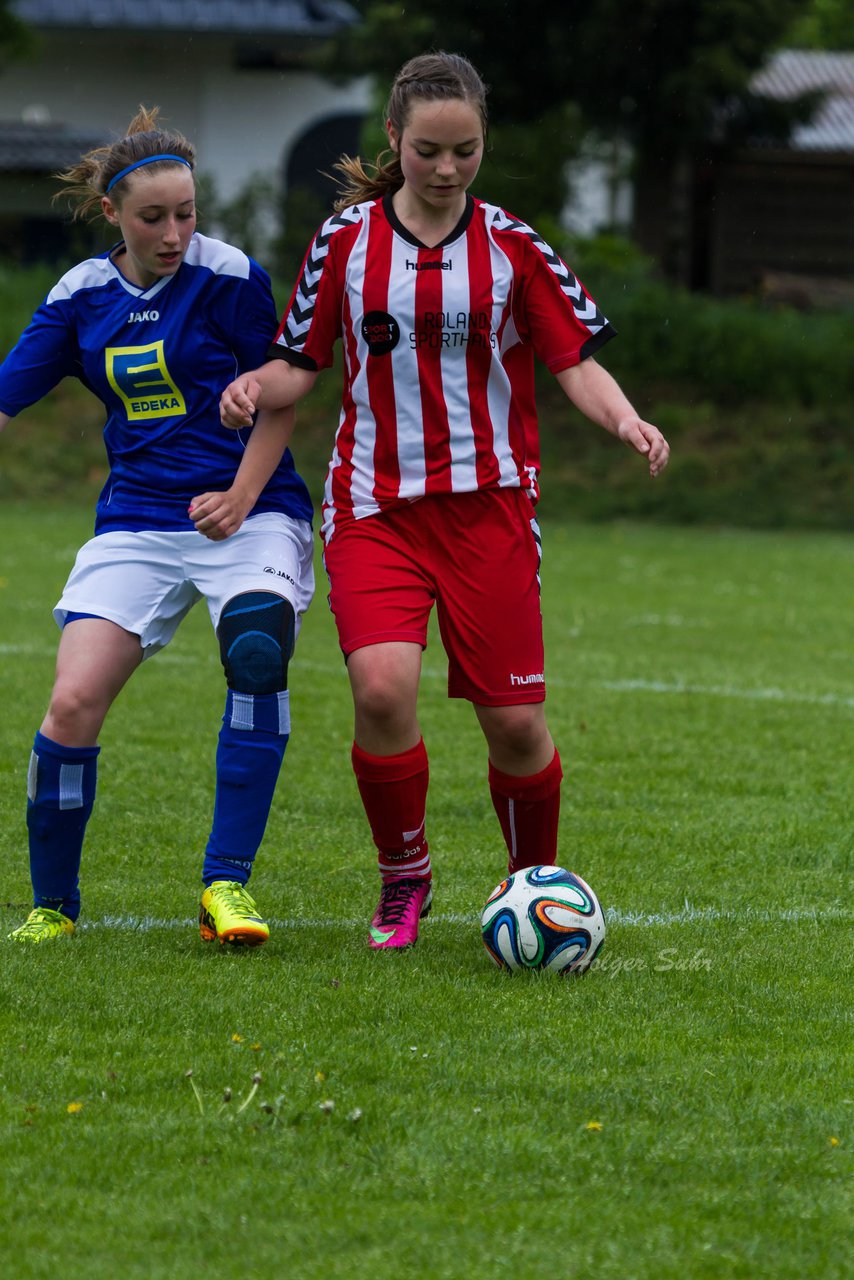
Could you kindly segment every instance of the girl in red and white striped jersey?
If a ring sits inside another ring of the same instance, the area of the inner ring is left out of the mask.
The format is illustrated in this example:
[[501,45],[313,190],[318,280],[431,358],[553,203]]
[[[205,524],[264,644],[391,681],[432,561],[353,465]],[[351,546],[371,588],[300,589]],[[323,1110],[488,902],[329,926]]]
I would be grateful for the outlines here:
[[[478,171],[487,135],[486,90],[476,70],[462,56],[439,52],[411,59],[397,75],[385,113],[390,150],[372,166],[344,157],[338,166],[346,183],[335,213],[318,229],[266,364],[230,384],[220,402],[225,425],[244,427],[256,411],[293,404],[310,390],[319,371],[332,363],[335,341],[343,344],[344,383],[341,414],[325,486],[322,535],[332,603],[355,703],[354,770],[379,856],[382,894],[370,927],[369,946],[380,949],[412,945],[431,902],[431,863],[425,830],[428,760],[417,717],[417,697],[428,618],[434,603],[449,664],[449,695],[471,700],[488,745],[490,792],[508,850],[509,869],[556,862],[562,768],[544,713],[545,683],[539,588],[540,537],[534,516],[540,464],[534,386],[534,358],[544,361],[574,405],[646,458],[653,477],[667,465],[669,448],[659,429],[641,419],[611,376],[592,358],[614,331],[570,269],[528,224],[468,193]],[[272,424],[253,433],[243,466],[263,470],[274,463],[284,442]]]

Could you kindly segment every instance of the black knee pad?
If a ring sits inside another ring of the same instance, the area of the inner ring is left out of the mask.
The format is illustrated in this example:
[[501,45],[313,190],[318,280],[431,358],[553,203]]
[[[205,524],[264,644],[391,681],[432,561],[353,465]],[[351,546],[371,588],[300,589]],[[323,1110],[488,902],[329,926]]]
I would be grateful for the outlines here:
[[231,599],[223,609],[217,629],[221,657],[229,688],[237,692],[252,694],[271,694],[287,689],[288,664],[293,652],[295,635],[295,615],[293,607],[287,599],[270,592],[257,591],[243,593]]

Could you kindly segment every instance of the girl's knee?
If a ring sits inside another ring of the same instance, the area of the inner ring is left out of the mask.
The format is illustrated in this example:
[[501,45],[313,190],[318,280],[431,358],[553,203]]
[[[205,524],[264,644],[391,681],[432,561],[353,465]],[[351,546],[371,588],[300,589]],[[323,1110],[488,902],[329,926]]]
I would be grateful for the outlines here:
[[103,699],[75,683],[63,682],[53,688],[42,731],[49,737],[67,745],[76,745],[82,740],[94,742],[102,726],[109,704],[105,705]]
[[478,716],[493,759],[516,763],[520,767],[525,761],[535,760],[539,761],[553,753],[553,745],[541,703],[504,707],[478,708]]

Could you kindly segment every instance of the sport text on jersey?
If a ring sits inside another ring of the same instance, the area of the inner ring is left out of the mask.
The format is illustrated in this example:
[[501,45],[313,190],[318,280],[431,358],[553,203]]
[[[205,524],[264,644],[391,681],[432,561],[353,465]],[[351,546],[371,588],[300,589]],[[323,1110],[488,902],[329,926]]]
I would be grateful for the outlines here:
[[433,311],[422,314],[420,327],[408,336],[411,348],[447,349],[466,346],[496,348],[497,336],[492,329],[490,316],[486,311],[449,313],[444,311]]
[[105,351],[106,373],[110,385],[124,403],[129,421],[153,420],[186,414],[185,399],[169,374],[165,359],[164,344],[161,340],[144,346],[107,347]]

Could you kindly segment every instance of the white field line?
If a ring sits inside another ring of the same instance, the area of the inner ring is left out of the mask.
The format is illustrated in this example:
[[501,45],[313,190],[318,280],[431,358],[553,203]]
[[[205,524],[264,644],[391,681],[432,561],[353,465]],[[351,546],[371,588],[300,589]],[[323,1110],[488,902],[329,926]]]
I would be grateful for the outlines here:
[[[701,922],[714,923],[720,921],[740,924],[761,923],[818,923],[834,920],[854,920],[854,913],[842,907],[806,908],[757,908],[727,909],[711,907],[699,908],[687,904],[677,911],[644,912],[605,908],[606,923],[631,927],[670,927]],[[104,917],[100,920],[80,922],[79,931],[110,929],[126,932],[147,932],[195,928],[195,918],[177,918],[163,919],[151,916],[116,915]],[[367,927],[364,919],[339,919],[331,918],[294,918],[268,919],[271,928],[288,930],[344,928],[362,931]],[[431,923],[472,926],[478,924],[477,916],[458,913],[431,914]]]
[[[854,709],[854,695],[832,693],[814,694],[772,687],[744,688],[733,686],[702,685],[678,681],[667,682],[638,679],[614,680],[570,680],[549,673],[546,684],[551,688],[600,689],[612,692],[704,697],[763,702],[797,704]],[[343,666],[301,658],[298,652],[293,662],[296,671],[345,677]],[[0,656],[22,655],[45,658],[54,656],[56,650],[43,646],[0,644]],[[173,651],[156,655],[158,664],[179,666],[188,665],[198,666],[200,660]],[[443,668],[425,664],[422,674],[425,679],[446,681],[447,673]],[[215,654],[209,654],[206,660],[212,665],[219,665]]]
[[[638,679],[616,680],[573,680],[548,673],[547,682],[548,687],[583,689],[602,689],[615,692],[702,696],[721,698],[844,707],[854,709],[854,695],[831,693],[819,694],[801,693],[775,687],[765,688],[742,688],[735,686],[708,686],[679,681],[666,682]],[[293,662],[300,670],[325,674],[338,673],[340,668],[326,663],[300,659],[298,652]],[[446,681],[447,673],[443,667],[425,663],[421,673],[425,678]]]
[[[618,692],[635,692],[701,696],[787,703],[797,703],[854,708],[854,697],[830,693],[821,695],[794,692],[777,688],[742,689],[728,686],[701,686],[678,682],[669,683],[639,680],[599,681],[593,686]],[[559,683],[550,678],[549,683]]]

